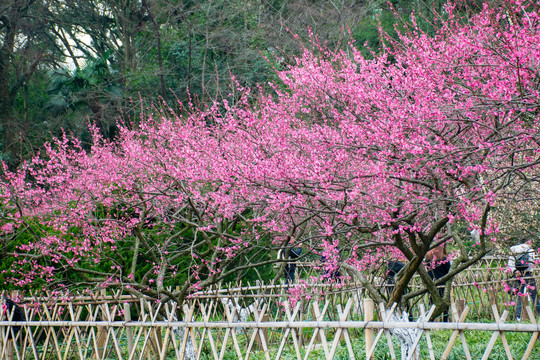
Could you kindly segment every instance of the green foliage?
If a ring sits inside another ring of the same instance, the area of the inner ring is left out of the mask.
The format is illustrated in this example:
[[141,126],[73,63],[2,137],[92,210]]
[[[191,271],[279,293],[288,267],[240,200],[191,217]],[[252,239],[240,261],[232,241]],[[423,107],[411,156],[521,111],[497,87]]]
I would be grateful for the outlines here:
[[391,35],[395,38],[396,32],[393,25],[395,21],[395,16],[389,12],[382,12],[372,11],[372,14],[363,20],[358,28],[354,29],[353,37],[358,47],[366,58],[372,58],[371,52],[377,53],[381,46],[381,41],[378,27],[380,21],[380,26]]
[[[17,229],[10,233],[4,233],[0,238],[1,255],[3,261],[0,261],[0,283],[3,284],[2,289],[9,290],[20,290],[27,291],[38,290],[46,286],[46,280],[42,277],[36,275],[31,284],[14,284],[12,278],[20,273],[32,273],[34,266],[34,262],[25,262],[17,265],[19,258],[16,254],[14,257],[4,255],[1,254],[21,253],[26,252],[26,250],[21,250],[21,246],[26,246],[37,241],[35,237],[58,234],[54,230],[28,219],[23,228]],[[35,260],[35,264],[56,267],[55,263],[50,261],[50,259],[39,258]],[[58,274],[62,270],[58,267]]]
[[375,1],[370,4],[369,9],[365,17],[353,31],[352,33],[357,46],[366,58],[372,58],[372,52],[378,53],[382,45],[379,28],[381,29],[389,36],[396,40],[398,36],[398,31],[402,32],[407,30],[413,19],[413,17],[419,29],[429,34],[434,34],[438,24],[445,15],[444,6],[447,1],[437,0],[427,1],[411,0],[395,0],[390,2],[391,7],[388,2]]
[[[357,2],[352,0],[337,4],[320,0],[274,0],[270,2],[227,0],[129,2],[124,7],[110,0],[84,1],[32,3],[25,11],[44,21],[34,23],[36,35],[32,46],[41,50],[28,53],[17,52],[12,59],[17,66],[9,67],[9,84],[13,83],[29,72],[37,53],[46,54],[42,63],[23,84],[23,90],[15,94],[14,114],[18,124],[26,124],[8,134],[11,138],[0,139],[0,157],[12,159],[12,163],[28,158],[43,142],[65,130],[85,140],[89,137],[85,130],[88,120],[98,125],[109,138],[114,138],[114,124],[122,113],[128,121],[137,121],[140,108],[131,100],[142,98],[148,103],[156,100],[161,94],[162,77],[166,100],[186,102],[189,98],[200,103],[227,97],[231,91],[231,74],[241,86],[255,86],[277,80],[272,67],[287,65],[309,40],[308,28],[330,47],[343,47],[348,41],[348,27],[361,47],[366,40],[375,52],[379,45],[376,16],[380,16],[385,30],[392,31],[393,16],[384,1]],[[393,1],[397,11],[407,17],[411,10],[432,5],[416,0]],[[24,151],[12,152],[22,140]],[[17,133],[22,138],[13,141]],[[292,34],[299,34],[298,40]]]

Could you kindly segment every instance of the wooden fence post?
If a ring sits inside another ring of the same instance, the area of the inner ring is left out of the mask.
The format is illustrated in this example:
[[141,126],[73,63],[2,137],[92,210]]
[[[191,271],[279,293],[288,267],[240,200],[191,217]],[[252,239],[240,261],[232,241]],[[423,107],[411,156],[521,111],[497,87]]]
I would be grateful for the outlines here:
[[7,360],[14,360],[14,344],[12,339],[8,340],[6,346],[6,350]]
[[529,320],[529,316],[526,310],[526,307],[529,306],[528,295],[527,297],[526,295],[521,297],[521,314],[518,314],[521,318],[524,321]]
[[[368,322],[373,320],[374,316],[374,301],[367,297],[364,301],[364,321]],[[365,340],[366,358],[368,354],[369,356],[369,351],[373,344],[374,338],[374,334],[373,329],[367,328],[365,330]],[[373,360],[373,355],[372,354],[367,360]]]
[[488,294],[490,302],[490,305],[492,306],[494,305],[498,307],[496,308],[499,308],[498,304],[499,300],[499,294],[496,290],[495,288],[491,287],[492,288],[488,289]]
[[[4,352],[7,345],[4,341],[6,328],[4,326],[0,327],[0,358]],[[4,304],[3,291],[0,294],[0,309],[2,309]],[[3,311],[0,311],[0,321],[5,321]]]
[[458,313],[459,311],[459,314],[463,313],[464,309],[465,309],[466,301],[465,299],[458,299],[456,302]]
[[[134,344],[133,337],[133,330],[129,325],[126,329],[127,342],[128,350],[128,354],[131,354],[133,349]],[[124,305],[124,318],[126,322],[131,322],[131,313],[130,304],[126,302]]]
[[[266,349],[264,348],[268,346],[268,338],[269,340],[268,333],[268,328],[265,328],[261,329],[256,329],[253,331],[257,331],[256,337],[255,338],[258,348],[260,351],[264,351]],[[269,316],[266,314],[262,316],[261,321],[262,322],[266,322],[269,320]],[[262,334],[262,339],[261,337]]]
[[97,353],[93,356],[96,356],[95,359],[99,359],[103,357],[103,353],[107,350],[105,349],[106,335],[106,328],[102,326],[98,326],[97,337]]
[[[3,352],[7,360],[14,360],[14,347],[13,340],[9,338],[9,333],[12,331],[10,326],[0,328],[0,357]],[[0,297],[0,321],[6,321],[10,320],[1,310],[5,304],[2,294]]]
[[[93,355],[98,357],[95,359],[100,359],[104,357],[106,350],[105,346],[107,342],[108,328],[103,326],[99,326],[97,333],[97,350],[96,348],[97,353]],[[101,319],[106,321],[110,320],[106,316],[105,307],[109,305],[106,303],[98,304],[96,308],[101,309]],[[102,289],[100,293],[102,299],[106,299],[106,290]],[[96,319],[97,321],[97,316]]]

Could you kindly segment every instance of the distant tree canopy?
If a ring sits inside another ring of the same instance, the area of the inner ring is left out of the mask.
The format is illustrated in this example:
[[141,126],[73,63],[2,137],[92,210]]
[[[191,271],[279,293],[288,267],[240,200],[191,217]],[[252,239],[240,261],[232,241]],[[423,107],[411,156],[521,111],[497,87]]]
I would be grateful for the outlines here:
[[[96,124],[104,136],[111,139],[117,135],[117,122],[121,118],[129,123],[138,121],[142,99],[147,105],[161,97],[172,105],[177,101],[199,104],[230,97],[231,75],[244,86],[267,85],[268,81],[276,81],[274,68],[279,70],[293,61],[293,57],[301,52],[300,44],[308,39],[310,31],[332,50],[346,49],[352,36],[365,55],[370,56],[370,51],[378,52],[380,46],[378,24],[395,36],[394,26],[396,14],[408,21],[413,10],[418,15],[419,23],[427,29],[436,17],[433,11],[442,12],[443,0],[430,1],[408,0],[392,1],[393,10],[385,1],[342,0],[338,1],[313,0],[267,1],[249,0],[143,1],[121,0],[5,0],[0,7],[0,157],[13,168],[38,152],[45,141],[66,131],[87,143],[91,142],[87,122]],[[362,48],[366,42],[372,50]]]

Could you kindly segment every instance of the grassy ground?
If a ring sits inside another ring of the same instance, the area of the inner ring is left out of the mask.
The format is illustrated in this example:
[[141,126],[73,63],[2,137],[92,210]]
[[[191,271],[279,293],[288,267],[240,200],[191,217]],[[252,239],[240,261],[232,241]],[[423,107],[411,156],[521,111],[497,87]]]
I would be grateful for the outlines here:
[[[484,353],[493,333],[485,331],[467,331],[465,336],[469,351],[472,359],[481,359]],[[512,359],[521,359],[531,338],[532,333],[514,333],[508,332],[504,334],[510,346]],[[441,358],[448,344],[452,331],[448,330],[431,331],[430,335],[435,359]],[[375,360],[390,360],[391,356],[385,336],[383,335],[377,345],[374,355]],[[356,359],[366,359],[365,345],[363,335],[351,339],[352,346]],[[451,349],[448,360],[459,360],[466,359],[465,351],[459,335]],[[508,359],[500,335],[488,359]],[[429,351],[425,334],[419,343],[420,359],[430,359]],[[338,348],[333,359],[350,359],[349,354],[344,340]],[[280,359],[296,359],[296,354],[291,340]],[[319,345],[316,350],[310,352],[308,359],[325,359],[324,350]],[[529,359],[540,359],[540,346],[537,342]],[[401,359],[400,341],[393,339],[394,349],[397,359]],[[224,359],[238,359],[237,353],[233,350],[226,352]],[[250,359],[266,359],[263,352],[254,352],[250,355]],[[275,359],[277,347],[271,347],[270,358]],[[200,359],[214,359],[210,356],[205,355]],[[303,359],[306,353],[301,349],[300,353]]]

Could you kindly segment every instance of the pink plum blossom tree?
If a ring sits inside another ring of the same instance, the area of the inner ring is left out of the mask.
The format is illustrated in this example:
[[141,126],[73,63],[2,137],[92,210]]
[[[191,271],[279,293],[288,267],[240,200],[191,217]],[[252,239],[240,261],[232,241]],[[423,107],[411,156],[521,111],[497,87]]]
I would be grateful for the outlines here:
[[[277,72],[281,80],[270,94],[237,87],[235,103],[226,101],[201,109],[189,109],[180,117],[166,109],[152,112],[137,126],[123,126],[115,143],[104,141],[95,131],[93,148],[88,152],[66,137],[47,147],[44,154],[13,174],[4,167],[0,194],[2,202],[2,241],[6,244],[17,239],[21,243],[2,254],[14,257],[12,280],[22,285],[41,280],[48,286],[71,286],[70,279],[76,279],[77,285],[117,287],[140,296],[180,302],[189,294],[238,273],[278,262],[269,252],[301,245],[325,258],[326,272],[339,268],[363,283],[376,301],[405,302],[428,291],[437,306],[436,317],[449,305],[449,290],[441,297],[436,287],[461,272],[489,253],[498,225],[489,218],[495,200],[520,198],[519,185],[539,180],[540,2],[531,0],[512,0],[495,9],[486,4],[482,11],[464,20],[448,4],[433,36],[417,27],[414,18],[397,40],[386,36],[382,53],[366,60],[352,43],[347,51],[334,52],[315,42],[286,70]],[[450,241],[456,249],[449,274],[435,282],[429,277],[423,262],[429,251]],[[406,264],[389,296],[368,276],[376,265],[390,259],[400,259]],[[457,226],[480,233],[474,248],[467,247]],[[415,274],[419,275],[425,288],[406,293],[407,285]],[[166,285],[181,279],[180,289],[168,290]],[[138,267],[145,265],[147,270],[137,275]],[[512,188],[512,197],[505,197]]]

